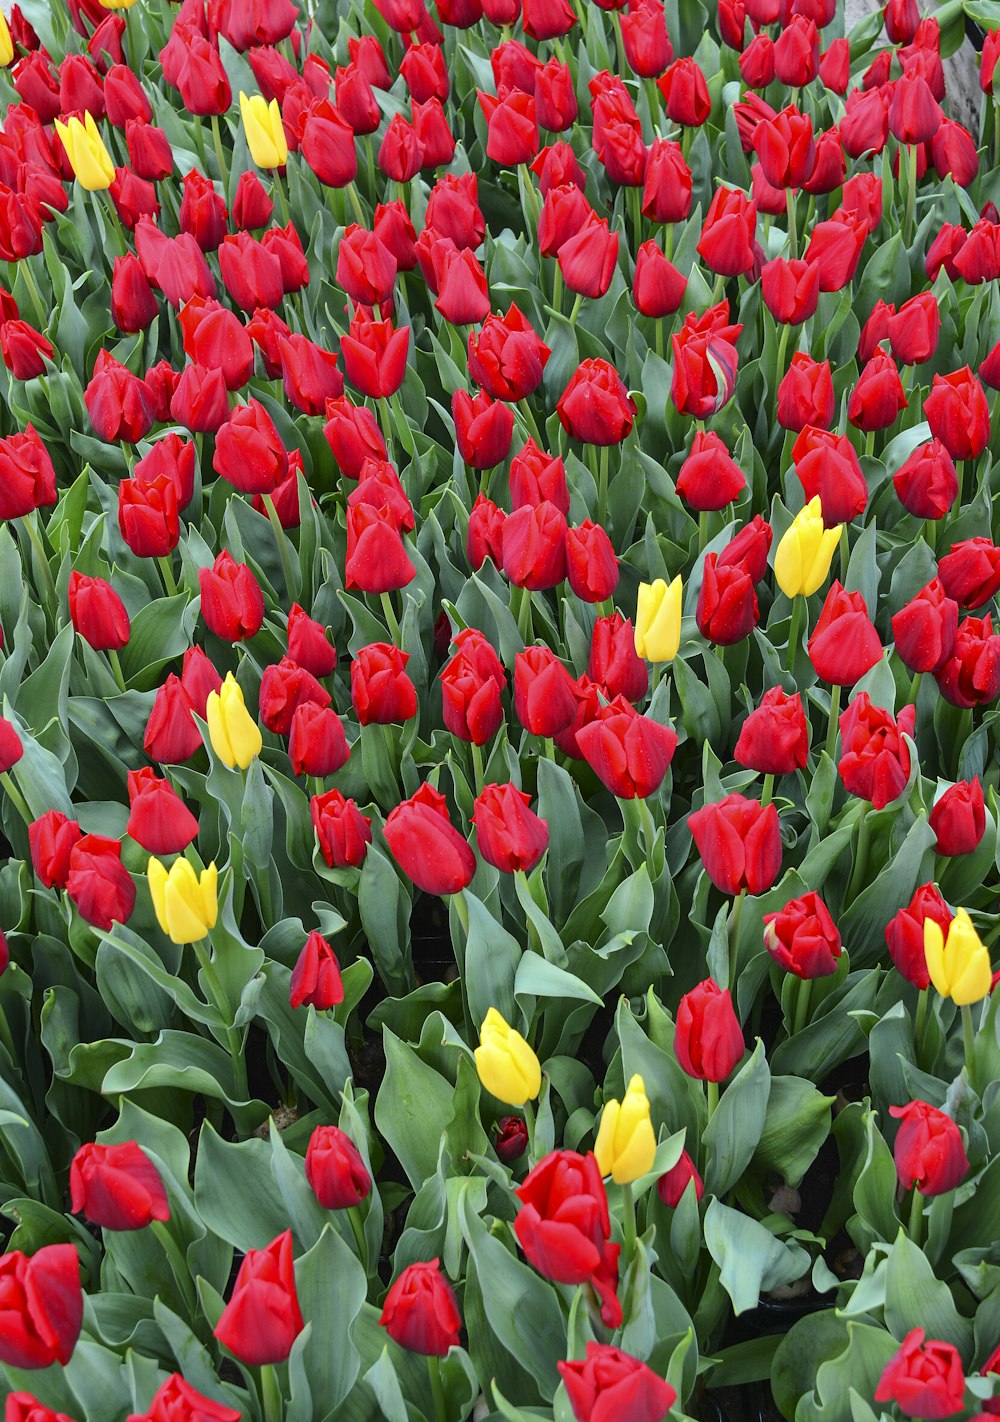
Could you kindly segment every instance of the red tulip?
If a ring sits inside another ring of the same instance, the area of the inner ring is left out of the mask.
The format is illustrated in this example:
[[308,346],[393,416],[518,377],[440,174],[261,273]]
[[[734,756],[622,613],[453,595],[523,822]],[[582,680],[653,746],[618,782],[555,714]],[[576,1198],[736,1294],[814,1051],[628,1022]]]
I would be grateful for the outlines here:
[[305,1171],[307,1179],[321,1207],[325,1209],[347,1209],[359,1205],[371,1192],[372,1180],[358,1149],[347,1133],[332,1125],[319,1125],[312,1131],[305,1157]]
[[71,1208],[73,1213],[83,1213],[90,1224],[113,1231],[139,1230],[155,1220],[162,1221],[170,1219],[170,1209],[163,1181],[157,1168],[136,1142],[128,1141],[119,1144],[103,1145],[95,1143],[84,1144],[76,1153],[70,1169]]
[[738,794],[730,794],[718,802],[707,804],[689,816],[687,822],[709,878],[724,894],[735,895],[744,890],[756,895],[766,892],[777,879],[781,865],[781,842],[778,815],[773,803],[765,807]]
[[254,1367],[281,1362],[287,1359],[295,1339],[304,1327],[294,1280],[292,1234],[290,1229],[283,1232],[265,1248],[248,1250],[243,1259],[229,1300],[214,1330],[216,1339],[243,1364]]
[[674,1044],[677,1060],[685,1073],[697,1079],[719,1083],[727,1078],[745,1054],[745,1044],[743,1034],[733,1008],[730,991],[721,989],[710,977],[681,997],[677,1012]]
[[479,852],[485,861],[504,873],[530,872],[545,853],[549,840],[548,824],[530,809],[530,797],[512,785],[491,784],[484,787],[475,802],[472,820],[476,827]]
[[404,875],[424,892],[437,895],[457,893],[471,881],[476,869],[475,857],[465,838],[451,824],[445,797],[425,781],[413,796],[397,805],[388,816],[384,828],[386,842]]

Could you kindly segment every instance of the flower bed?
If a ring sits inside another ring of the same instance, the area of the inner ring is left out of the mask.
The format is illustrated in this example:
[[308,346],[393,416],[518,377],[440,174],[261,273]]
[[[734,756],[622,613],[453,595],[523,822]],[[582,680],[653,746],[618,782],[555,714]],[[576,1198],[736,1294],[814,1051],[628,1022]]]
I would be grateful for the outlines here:
[[[0,1191],[0,1378],[8,1422],[598,1422],[779,1414],[797,1422],[1000,1414],[1000,1051],[991,949],[998,932],[997,710],[1000,674],[992,457],[1000,439],[998,4],[894,0],[847,33],[835,0],[600,0],[141,0],[26,0],[0,28],[6,112],[0,149],[0,766]],[[979,132],[949,118],[942,66],[969,22],[983,26]]]

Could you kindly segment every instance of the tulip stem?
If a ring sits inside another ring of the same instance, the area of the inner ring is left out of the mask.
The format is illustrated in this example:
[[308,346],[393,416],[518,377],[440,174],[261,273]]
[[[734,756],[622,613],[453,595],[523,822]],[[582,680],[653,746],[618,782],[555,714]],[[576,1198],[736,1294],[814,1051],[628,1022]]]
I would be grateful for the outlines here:
[[839,727],[839,719],[841,696],[841,688],[840,684],[834,684],[831,690],[828,729],[825,750],[831,760],[835,762],[835,757]]
[[152,1234],[160,1242],[181,1296],[189,1319],[195,1318],[199,1312],[195,1291],[189,1268],[177,1242],[164,1222],[159,1220],[153,1220],[150,1225]]
[[706,509],[699,512],[699,538],[698,543],[699,553],[703,552],[711,537],[709,513]]
[[765,774],[762,789],[760,800],[761,808],[765,808],[772,802],[775,779],[775,774]]
[[288,541],[271,494],[266,492],[261,498],[274,535],[287,591],[290,598],[296,597],[300,589],[298,579],[293,580],[292,570],[288,553]]
[[108,658],[117,684],[121,692],[125,692],[126,688],[125,681],[118,653],[114,648],[108,648]]
[[796,991],[796,999],[793,1022],[792,1035],[796,1035],[804,1030],[808,1022],[810,997],[811,993],[811,979],[799,979]]
[[911,1197],[907,1230],[909,1238],[913,1243],[919,1245],[921,1241],[923,1221],[923,1198],[921,1192],[914,1186]]
[[870,830],[870,818],[866,804],[860,818],[858,839],[856,853],[845,902],[850,903],[857,897],[867,864],[867,855]]
[[278,197],[279,205],[283,221],[283,224],[286,228],[291,222],[288,199],[279,171],[276,168],[273,172],[273,177],[274,187]]
[[200,969],[205,981],[206,994],[218,1012],[221,1019],[227,1047],[233,1066],[235,1088],[242,1102],[249,1099],[249,1093],[246,1066],[238,1033],[229,1022],[229,1007],[222,984],[211,960],[210,950],[206,949],[204,939],[192,944]]
[[802,613],[802,596],[792,596],[792,609],[788,644],[786,652],[786,669],[794,678],[795,664],[797,655]]
[[625,1182],[621,1188],[624,1246],[625,1268],[635,1253],[637,1230],[635,1200],[631,1182]]
[[609,470],[609,449],[607,445],[601,445],[599,452],[598,479],[598,522],[602,528],[606,525],[607,516]]
[[576,295],[568,320],[570,325],[575,325],[583,302],[583,294],[578,292]]
[[925,988],[919,991],[917,1005],[914,1029],[914,1045],[916,1057],[919,1065],[923,1042],[929,998],[929,989]]
[[368,1252],[364,1226],[358,1205],[352,1205],[347,1208],[347,1215],[358,1251],[360,1260],[367,1273],[368,1267]]
[[786,321],[782,326],[779,340],[775,376],[776,388],[781,382],[785,372],[785,362],[788,340],[791,327]]
[[223,189],[223,197],[227,196],[229,185],[228,172],[223,149],[219,119],[218,115],[213,113],[210,120],[212,129],[214,147]]
[[561,315],[562,300],[563,294],[563,283],[562,272],[556,260],[554,266],[552,308],[557,314]]
[[174,577],[171,559],[168,555],[157,557],[156,561],[159,567],[167,596],[176,596],[178,592],[178,587]]
[[389,592],[383,591],[380,595],[381,604],[391,638],[394,645],[401,648],[401,637],[400,626],[393,609]]
[[360,226],[367,227],[367,218],[359,196],[355,182],[351,181],[347,186],[348,195]]
[[517,624],[520,635],[525,646],[530,646],[534,638],[533,629],[531,591],[527,586],[522,586],[520,590],[520,598],[517,616]]
[[260,1369],[260,1391],[264,1422],[281,1422],[283,1411],[283,1404],[276,1371],[273,1364],[263,1364]]
[[522,415],[531,435],[540,449],[544,449],[544,439],[540,432],[529,405],[527,398],[523,398],[517,402],[517,407]]
[[39,323],[39,331],[44,332],[46,324],[48,318],[37,287],[31,267],[30,257],[26,257],[21,260],[19,268],[30,293]]
[[534,1159],[534,1145],[536,1124],[534,1110],[531,1101],[527,1100],[522,1107],[528,1138],[527,1154],[530,1164]]
[[530,208],[530,217],[525,213],[526,218],[532,223],[536,237],[541,213],[541,208],[530,170],[523,162],[520,166],[520,173],[523,181],[528,204]]
[[972,1010],[970,1004],[962,1004],[960,1008],[965,1058],[970,1088],[976,1092],[975,1037],[975,1031],[972,1014]]
[[798,257],[798,236],[797,231],[794,189],[790,187],[785,189],[789,248],[789,256],[792,260]]
[[718,1082],[710,1080],[706,1082],[707,1094],[707,1120],[710,1121],[719,1104],[719,1087]]
[[907,700],[909,704],[915,705],[924,673],[917,671],[914,674],[909,687]]
[[23,796],[13,780],[9,772],[1,772],[0,777],[0,784],[24,821],[26,825],[30,825],[34,818]]
[[477,795],[482,792],[485,782],[485,776],[482,749],[474,740],[471,744],[471,755],[473,767],[475,786]]
[[122,223],[113,199],[109,190],[104,190],[106,194],[106,203],[112,226],[115,232],[122,254],[128,253],[129,247]]
[[54,618],[58,600],[54,583],[38,525],[38,512],[36,508],[23,517],[22,523],[36,556],[38,567],[46,594],[46,613]]
[[440,1357],[430,1354],[427,1358],[427,1364],[436,1422],[447,1422],[448,1414],[441,1373]]
[[912,240],[913,234],[916,189],[917,185],[917,171],[918,153],[916,144],[910,144],[906,146],[907,156],[907,183],[905,197],[905,202],[903,232],[904,245],[908,248]]

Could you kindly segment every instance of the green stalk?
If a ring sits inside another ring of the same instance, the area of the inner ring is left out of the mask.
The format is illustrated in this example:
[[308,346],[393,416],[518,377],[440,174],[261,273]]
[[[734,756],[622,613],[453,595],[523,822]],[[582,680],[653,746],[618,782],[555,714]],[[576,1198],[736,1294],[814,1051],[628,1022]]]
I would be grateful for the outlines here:
[[635,1201],[631,1182],[627,1182],[622,1185],[621,1190],[624,1242],[624,1264],[626,1269],[635,1252],[637,1229]]
[[793,1036],[804,1030],[808,1022],[811,985],[811,979],[799,979],[796,991],[796,1000],[793,1024]]
[[765,774],[760,799],[761,807],[765,808],[772,802],[775,779],[775,774]]
[[719,1100],[719,1086],[717,1082],[713,1081],[706,1082],[707,1094],[707,1120],[711,1120],[714,1113],[718,1106]]
[[298,578],[293,581],[292,570],[288,550],[288,539],[277,512],[272,495],[268,493],[262,496],[262,501],[274,535],[287,591],[290,598],[296,595],[298,588]]
[[921,1242],[923,1219],[923,1198],[919,1190],[914,1186],[911,1197],[907,1231],[910,1240],[919,1246]]
[[792,259],[796,259],[798,255],[798,239],[796,218],[794,189],[788,187],[785,191],[786,199],[788,235],[789,239],[789,255]]
[[794,676],[794,671],[799,639],[802,614],[802,597],[797,595],[792,598],[792,609],[788,647],[786,651],[786,670]]
[[831,688],[828,728],[825,750],[830,759],[835,761],[835,756],[839,727],[839,717],[841,697],[841,687],[838,683]]
[[224,155],[218,114],[211,114],[211,123],[214,145],[224,196],[228,194],[229,182],[228,171]]
[[392,641],[397,647],[401,646],[401,639],[400,626],[393,609],[390,596],[388,592],[383,591],[380,595],[381,604]]
[[854,864],[846,897],[847,902],[852,902],[857,897],[867,864],[867,856],[870,833],[870,815],[866,804],[860,819],[858,841]]
[[265,1364],[260,1367],[260,1395],[262,1404],[263,1422],[282,1422],[283,1412],[283,1402],[277,1375],[274,1364]]
[[969,1084],[972,1090],[976,1092],[975,1033],[971,1006],[963,1003],[960,1008],[962,1027],[965,1060],[968,1073]]
[[9,772],[1,772],[0,777],[0,784],[24,821],[26,825],[30,825],[35,818],[32,814],[20,791],[14,782]]
[[441,1366],[440,1357],[430,1354],[427,1358],[427,1364],[436,1422],[448,1422],[448,1414],[441,1373]]
[[156,561],[159,566],[165,589],[169,596],[176,596],[178,592],[178,587],[173,574],[172,561],[169,555],[157,557]]
[[108,651],[108,658],[117,684],[121,692],[125,692],[126,686],[122,668],[118,652],[111,647]]
[[41,299],[31,266],[31,260],[28,256],[21,260],[19,268],[27,286],[33,302],[39,323],[39,331],[44,332],[48,318],[46,311]]
[[199,1313],[195,1290],[189,1269],[177,1242],[173,1237],[165,1222],[154,1220],[150,1226],[152,1233],[161,1244],[184,1303],[189,1318],[194,1318]]
[[22,523],[34,551],[46,594],[46,611],[54,620],[57,606],[57,595],[51,571],[44,547],[38,522],[39,516],[37,507],[24,516]]

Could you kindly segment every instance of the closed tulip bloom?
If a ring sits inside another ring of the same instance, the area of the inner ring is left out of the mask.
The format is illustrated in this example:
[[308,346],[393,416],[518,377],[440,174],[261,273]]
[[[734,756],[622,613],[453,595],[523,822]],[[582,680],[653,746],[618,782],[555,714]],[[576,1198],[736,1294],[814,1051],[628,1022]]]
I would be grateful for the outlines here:
[[502,565],[504,573],[515,585],[538,591],[555,586],[565,578],[567,525],[564,515],[552,504],[544,501],[536,506],[524,505],[505,518],[502,535]]
[[952,653],[956,641],[959,605],[947,595],[940,579],[936,577],[912,599],[893,615],[891,624],[896,651],[908,669],[915,673],[936,672],[942,669]]
[[106,350],[102,349],[96,358],[93,375],[84,392],[84,397],[88,415],[97,437],[107,442],[124,441],[135,444],[149,431],[153,422],[150,395],[144,381],[132,373]]
[[[699,331],[686,323],[682,331],[671,336],[674,360],[671,399],[679,412],[703,420],[718,412],[734,395],[738,364],[738,351],[724,331]],[[725,328],[738,334],[742,327]]]
[[371,1193],[372,1181],[358,1148],[345,1132],[333,1125],[322,1125],[315,1128],[310,1138],[305,1158],[306,1177],[321,1207],[334,1210],[356,1207]]
[[667,139],[655,138],[648,152],[642,199],[642,211],[645,216],[659,223],[671,223],[685,220],[690,212],[692,193],[692,174],[685,160],[679,143]]
[[959,623],[950,657],[934,674],[943,697],[954,705],[965,708],[990,702],[1000,695],[1000,635],[993,632],[991,615],[981,619],[969,616]]
[[11,519],[21,517],[37,507],[48,506],[56,502],[56,486],[55,471],[49,454],[30,421],[23,432],[15,431],[5,439],[0,439],[0,519]]
[[648,661],[663,662],[671,661],[676,657],[680,642],[682,590],[681,576],[677,575],[669,585],[662,579],[657,579],[651,584],[639,583],[635,629],[635,648],[638,655]]
[[[241,1414],[238,1410],[219,1403],[201,1394],[178,1374],[174,1373],[161,1384],[153,1398],[148,1411],[140,1415],[131,1414],[125,1422],[240,1422]],[[24,1422],[36,1422],[28,1417]],[[46,1419],[37,1419],[37,1422],[47,1422]]]
[[603,528],[587,519],[580,526],[567,529],[565,537],[566,568],[567,578],[573,592],[581,599],[593,603],[601,602],[612,597],[619,581],[619,565],[611,540]]
[[721,989],[710,977],[683,996],[677,1010],[674,1046],[678,1062],[686,1074],[696,1079],[718,1083],[726,1079],[745,1054],[743,1033],[733,1008],[730,991]]
[[934,374],[931,393],[924,399],[923,412],[934,437],[939,439],[953,459],[978,459],[990,439],[990,418],[985,393],[970,369],[966,367],[947,375]]
[[896,365],[891,355],[878,349],[864,368],[851,394],[848,406],[848,418],[853,425],[865,431],[883,429],[894,423],[900,411],[908,406]]
[[588,358],[581,362],[559,399],[556,407],[563,427],[571,437],[583,443],[604,446],[620,444],[631,430],[637,408],[615,367],[602,358]]
[[585,1360],[557,1363],[576,1422],[609,1422],[613,1417],[627,1416],[631,1422],[661,1422],[676,1401],[676,1390],[646,1364],[610,1345],[589,1341]]
[[883,648],[877,632],[868,614],[867,607],[860,593],[845,591],[838,580],[830,588],[814,630],[807,643],[810,658],[818,676],[823,680],[834,685],[849,686],[854,684],[881,659]]
[[390,644],[376,643],[360,649],[351,665],[351,689],[353,705],[361,726],[373,723],[386,724],[408,720],[416,714],[417,708],[416,690],[405,670],[410,655]]
[[333,774],[348,761],[350,753],[342,721],[333,709],[310,701],[297,706],[291,718],[289,734],[289,758],[293,774],[297,776],[312,776],[320,778]]
[[[5,1406],[4,1422],[74,1422],[66,1414],[56,1412],[39,1401],[28,1391],[9,1392]],[[239,1413],[233,1413],[233,1422],[239,1422]]]
[[292,718],[297,708],[306,703],[312,703],[322,707],[330,706],[330,693],[304,668],[299,666],[288,657],[283,657],[279,663],[266,666],[262,677],[259,695],[260,718],[267,729],[280,736],[287,736],[291,729]]
[[759,621],[759,606],[752,579],[746,569],[738,563],[720,565],[716,553],[710,553],[705,557],[702,582],[696,612],[696,620],[699,630],[706,639],[718,645],[732,645],[748,636]]
[[700,512],[722,509],[739,497],[746,486],[745,476],[730,454],[724,442],[713,432],[700,430],[695,433],[689,454],[682,466],[676,481],[677,492],[690,507]]
[[514,697],[515,713],[522,725],[534,735],[548,737],[557,735],[573,722],[577,707],[575,686],[566,668],[548,647],[531,646],[515,656]]
[[682,302],[688,281],[666,257],[655,240],[651,239],[642,243],[637,251],[632,291],[635,304],[641,314],[654,319],[660,319],[676,311]]
[[128,643],[130,631],[130,624],[127,612],[120,598],[105,579],[88,577],[74,569],[69,576],[68,599],[71,620],[76,631],[97,651],[120,649]]
[[47,888],[64,888],[68,875],[72,848],[82,836],[79,823],[56,810],[50,810],[29,825],[28,834],[30,853],[33,869],[40,882]]
[[815,313],[819,296],[819,268],[805,261],[778,257],[766,263],[761,271],[761,294],[765,304],[776,321],[787,324],[801,324]]
[[246,1251],[231,1296],[213,1333],[223,1347],[247,1366],[256,1367],[286,1360],[296,1338],[304,1327],[295,1284],[291,1230],[286,1230],[265,1248]]
[[817,362],[805,352],[795,352],[788,369],[779,385],[777,395],[777,420],[782,427],[797,433],[809,425],[828,430],[834,415],[834,394],[830,361]]
[[9,1367],[27,1370],[48,1368],[57,1363],[66,1366],[70,1361],[82,1326],[83,1296],[80,1281],[80,1261],[76,1248],[70,1244],[56,1244],[43,1247],[30,1256],[16,1249],[0,1257],[0,1296],[3,1300],[0,1316],[0,1360]]
[[631,1183],[651,1171],[656,1151],[656,1140],[650,1117],[650,1105],[641,1075],[632,1075],[622,1101],[612,1100],[606,1103],[602,1115],[594,1151],[602,1176],[610,1175],[617,1184]]
[[942,997],[951,998],[959,1007],[978,1002],[992,990],[992,972],[989,952],[982,942],[966,910],[960,907],[945,932],[931,917],[924,921],[924,948],[928,973],[932,984]]
[[353,799],[346,799],[339,790],[333,789],[320,796],[311,797],[310,808],[312,823],[323,858],[330,867],[357,867],[363,862],[372,839],[370,818],[362,815]]
[[55,128],[64,148],[75,176],[85,190],[92,191],[107,190],[115,179],[114,165],[97,128],[93,115],[87,111],[82,122],[77,116],[71,116],[66,123],[55,119]]
[[951,545],[950,551],[939,562],[939,577],[948,595],[962,607],[973,609],[982,606],[1000,589],[1000,549],[986,536],[977,536]]
[[956,1187],[968,1173],[969,1163],[961,1134],[954,1119],[925,1102],[917,1100],[901,1107],[891,1106],[888,1114],[900,1122],[894,1145],[894,1159],[900,1185],[905,1191],[915,1187],[926,1197],[947,1193]]
[[658,790],[670,765],[678,739],[673,729],[637,712],[622,696],[607,705],[599,707],[591,719],[576,732],[576,747],[605,786],[619,799],[646,798]]
[[458,389],[452,395],[452,413],[458,447],[464,462],[472,468],[482,470],[493,468],[508,456],[514,426],[514,416],[508,406],[482,391],[473,397],[466,391]]
[[318,932],[314,931],[309,934],[292,971],[290,982],[289,1001],[292,1008],[310,1005],[323,1012],[345,1000],[338,961],[329,943]]
[[767,572],[767,558],[773,538],[773,530],[761,515],[755,515],[730,541],[718,556],[718,567],[738,565],[745,569],[755,586],[763,581]]
[[504,167],[531,162],[538,153],[540,142],[535,100],[534,95],[513,90],[503,99],[481,92],[477,95],[487,122],[487,157]]
[[210,740],[213,750],[220,760],[231,768],[237,767],[246,770],[262,748],[262,737],[258,726],[246,709],[242,690],[231,672],[226,677],[219,692],[212,691],[207,698],[206,713]]
[[610,286],[617,263],[620,234],[611,232],[607,221],[591,210],[578,230],[560,244],[557,255],[560,270],[567,287],[578,294],[595,299],[604,295]]
[[869,801],[877,811],[899,797],[909,778],[911,758],[904,736],[913,738],[916,708],[912,705],[904,706],[896,719],[884,708],[872,704],[868,692],[860,692],[850,703],[839,719],[842,753],[838,770],[847,792]]
[[194,711],[204,719],[209,694],[213,691],[221,691],[222,679],[209,658],[200,647],[192,646],[184,653],[180,681]]
[[159,306],[151,286],[136,257],[130,253],[125,256],[115,258],[111,290],[111,314],[116,326],[124,333],[137,333],[148,328],[159,312]]
[[457,893],[469,884],[476,870],[475,857],[465,838],[451,824],[445,797],[425,781],[413,796],[397,805],[386,819],[384,836],[392,854],[405,876],[426,893],[438,895]]
[[15,728],[6,718],[0,717],[0,773],[6,773],[23,757],[23,744]]
[[908,512],[919,518],[940,520],[952,508],[959,492],[958,479],[952,457],[940,439],[934,439],[917,446],[893,475],[893,483],[898,498]]
[[248,565],[236,562],[225,548],[216,558],[210,569],[199,569],[199,583],[201,595],[201,612],[206,624],[215,635],[228,642],[235,642],[254,637],[263,623],[263,595],[258,582]]
[[199,941],[207,936],[216,923],[218,913],[217,892],[217,872],[214,862],[198,874],[190,862],[183,858],[177,858],[168,870],[156,857],[148,860],[147,874],[151,897],[158,922],[163,932],[176,944],[185,944]]
[[272,99],[269,104],[261,95],[248,96],[240,92],[240,107],[244,130],[251,157],[256,166],[267,169],[281,168],[287,163],[288,149],[277,99]]
[[806,766],[808,758],[809,730],[800,694],[788,695],[778,687],[768,689],[757,708],[752,711],[744,722],[734,750],[734,757],[739,764],[763,774],[789,774]]
[[895,1402],[906,1417],[938,1419],[951,1416],[963,1410],[965,1394],[965,1376],[961,1355],[951,1342],[925,1341],[925,1331],[917,1327],[908,1333],[900,1348],[884,1369],[874,1395],[876,1402]]
[[524,505],[537,506],[546,501],[552,504],[565,516],[569,515],[570,498],[563,458],[543,452],[530,437],[523,447],[510,461],[509,480],[512,507],[516,509]]
[[396,1343],[413,1352],[428,1356],[443,1357],[460,1342],[461,1319],[454,1292],[439,1268],[439,1259],[411,1264],[404,1269],[388,1290],[379,1321]]
[[523,1037],[509,1025],[498,1010],[491,1006],[480,1028],[480,1044],[474,1052],[477,1071],[484,1088],[506,1104],[521,1107],[528,1101],[536,1099],[541,1089],[541,1068],[537,1057]]
[[108,1145],[88,1143],[80,1147],[73,1159],[70,1171],[71,1209],[73,1213],[83,1213],[91,1225],[114,1231],[142,1229],[154,1220],[163,1221],[170,1219],[170,1209],[163,1181],[157,1168],[135,1141]]
[[787,971],[804,980],[828,976],[835,972],[842,949],[840,934],[823,900],[813,891],[790,901],[780,911],[764,915],[764,945],[773,960]]
[[327,629],[323,624],[310,617],[299,604],[292,603],[288,616],[288,653],[290,658],[318,678],[329,676],[337,665],[337,652],[327,636]]
[[974,182],[979,170],[979,162],[975,139],[963,125],[945,117],[941,122],[931,141],[931,155],[938,178],[942,180],[950,176],[959,187],[967,188]]
[[[187,301],[179,314],[185,352],[192,361],[205,367],[222,371],[227,389],[236,391],[247,382],[253,373],[254,349],[250,334],[235,313],[215,301],[196,296]],[[247,415],[238,409],[233,416],[245,419]],[[241,409],[252,412],[253,405]]]
[[592,631],[588,670],[591,679],[602,686],[611,700],[620,695],[634,704],[648,692],[648,671],[644,661],[636,654],[633,623],[616,612],[609,616],[597,618]]
[[923,292],[903,303],[895,314],[889,318],[888,331],[894,357],[899,363],[907,365],[921,364],[931,359],[937,349],[940,326],[940,314],[937,299],[932,292]]
[[916,889],[908,905],[898,911],[886,926],[884,936],[894,965],[904,978],[919,990],[925,990],[930,984],[924,945],[925,921],[934,920],[945,937],[953,916],[935,884],[926,883]]
[[795,517],[776,547],[774,562],[775,577],[783,593],[788,597],[812,595],[822,584],[828,574],[833,555],[840,538],[840,525],[828,530],[824,528],[822,503],[818,497],[814,497]]
[[681,1201],[689,1185],[693,1182],[696,1202],[700,1203],[704,1194],[704,1184],[690,1155],[685,1150],[676,1164],[661,1176],[657,1183],[657,1188],[660,1199],[668,1208],[675,1209]]
[[69,868],[65,888],[84,921],[98,929],[108,933],[115,921],[126,923],[134,908],[136,893],[135,884],[121,862],[121,846],[120,841],[89,833],[77,840],[70,851]]
[[0,326],[0,349],[4,363],[16,380],[24,381],[31,380],[43,374],[46,368],[46,361],[54,361],[54,349],[48,340],[24,321],[15,319],[6,321]]
[[497,679],[490,671],[480,666],[479,661],[471,652],[459,650],[441,672],[443,718],[446,728],[461,739],[482,746],[493,737],[503,720],[501,693],[506,682],[501,669],[501,678]]
[[744,890],[755,896],[767,891],[777,879],[781,866],[780,823],[773,803],[763,808],[759,802],[731,793],[718,802],[707,804],[686,819],[709,878],[721,892],[734,896]]
[[130,806],[127,834],[150,853],[158,855],[181,853],[198,835],[198,821],[186,807],[169,781],[157,776],[153,768],[148,766],[127,773],[127,784]]
[[737,190],[719,187],[713,197],[706,215],[697,248],[699,255],[710,269],[720,275],[728,277],[743,275],[752,270],[755,258],[756,205]]
[[672,122],[691,127],[700,127],[707,119],[711,111],[711,102],[704,73],[693,59],[685,57],[674,61],[657,80],[657,85],[664,97],[668,116]]
[[774,187],[784,189],[802,187],[810,177],[815,163],[816,151],[811,119],[791,104],[775,115],[773,119],[766,119],[756,126],[753,142],[767,181]]
[[949,787],[933,806],[929,818],[929,823],[936,836],[936,850],[938,854],[951,857],[971,853],[977,848],[985,832],[985,811],[983,789],[977,776],[970,781],[960,781]]
[[529,796],[512,785],[491,784],[484,787],[475,802],[472,820],[476,827],[478,845],[481,857],[503,873],[530,872],[540,860],[548,845],[548,824],[531,810]]
[[819,498],[824,526],[831,530],[835,525],[849,522],[864,511],[868,500],[868,485],[856,453],[847,436],[807,425],[800,433],[792,448],[792,456],[798,478],[809,501]]
[[346,377],[363,395],[372,398],[385,398],[394,393],[402,383],[405,373],[410,341],[410,328],[406,326],[396,329],[389,320],[378,322],[356,314],[352,320],[348,332],[340,339]]

